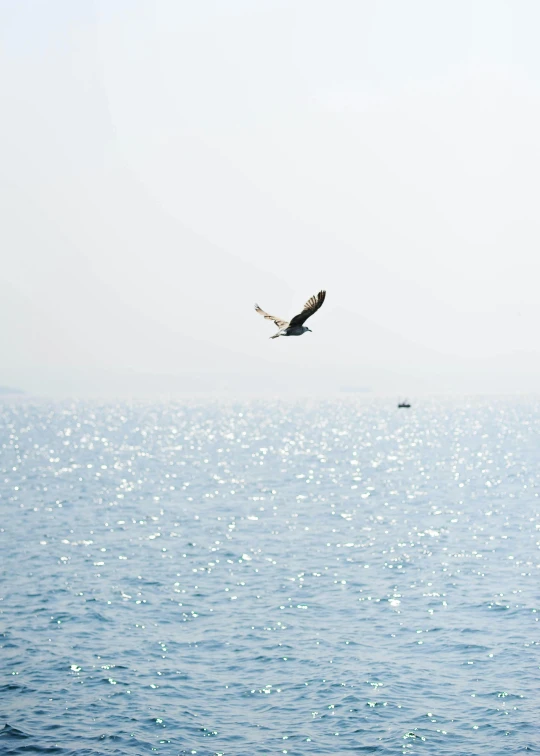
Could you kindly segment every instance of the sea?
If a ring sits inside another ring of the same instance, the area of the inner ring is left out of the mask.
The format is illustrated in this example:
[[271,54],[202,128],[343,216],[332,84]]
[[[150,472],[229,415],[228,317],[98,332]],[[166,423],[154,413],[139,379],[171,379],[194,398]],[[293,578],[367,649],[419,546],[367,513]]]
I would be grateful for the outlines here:
[[341,754],[491,756],[540,752],[540,398],[417,398],[410,409],[398,409],[395,400],[343,395],[337,398],[244,399],[196,398],[155,401],[58,401],[5,398],[0,405],[0,755],[11,756],[34,753],[79,756],[156,754],[214,756]]

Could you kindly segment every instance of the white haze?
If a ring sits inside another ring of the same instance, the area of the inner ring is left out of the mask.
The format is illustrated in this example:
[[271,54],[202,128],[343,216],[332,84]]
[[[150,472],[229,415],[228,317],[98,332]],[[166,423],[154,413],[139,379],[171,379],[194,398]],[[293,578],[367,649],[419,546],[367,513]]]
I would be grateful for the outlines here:
[[[540,382],[539,312],[540,53],[537,41],[540,8],[535,2],[402,0],[272,1],[105,0],[98,2],[3,0],[0,7],[2,117],[0,121],[1,179],[0,383],[39,393],[157,393],[186,390],[271,391],[331,391],[346,388],[411,393],[430,391],[534,391]],[[298,339],[269,340],[273,326],[254,315],[253,302],[280,316],[292,316],[320,287],[328,290],[327,304],[310,322],[313,332]]]

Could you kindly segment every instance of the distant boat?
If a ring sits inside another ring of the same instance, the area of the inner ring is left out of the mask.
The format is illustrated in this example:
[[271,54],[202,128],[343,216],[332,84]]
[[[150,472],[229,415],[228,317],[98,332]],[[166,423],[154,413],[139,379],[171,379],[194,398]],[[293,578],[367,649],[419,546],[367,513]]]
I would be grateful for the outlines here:
[[2,386],[0,384],[0,395],[8,395],[6,396],[15,395],[21,395],[25,393],[25,392],[19,389],[10,387]]
[[398,403],[398,408],[410,408],[411,406],[411,404],[407,401],[409,400],[405,400],[403,401]]

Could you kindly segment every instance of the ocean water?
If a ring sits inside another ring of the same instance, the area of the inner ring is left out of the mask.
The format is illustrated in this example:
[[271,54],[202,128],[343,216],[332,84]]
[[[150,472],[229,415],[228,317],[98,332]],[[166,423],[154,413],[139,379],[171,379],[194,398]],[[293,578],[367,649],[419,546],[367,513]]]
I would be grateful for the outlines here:
[[54,403],[5,400],[0,406],[1,689],[0,752],[3,756],[33,753],[96,755],[181,754],[248,756],[255,754],[446,754],[472,756],[540,752],[540,403],[537,399],[429,400],[398,412],[394,403],[364,397],[330,401],[177,401],[170,403]]

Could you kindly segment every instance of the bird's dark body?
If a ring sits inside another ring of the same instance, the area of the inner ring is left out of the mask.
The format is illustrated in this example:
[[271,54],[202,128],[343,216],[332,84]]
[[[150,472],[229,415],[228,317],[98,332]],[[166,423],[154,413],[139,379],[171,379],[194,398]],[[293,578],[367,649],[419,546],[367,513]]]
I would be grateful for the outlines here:
[[270,338],[275,338],[279,335],[280,336],[298,336],[303,335],[303,333],[310,329],[308,329],[303,326],[292,326],[294,327],[289,327],[280,331],[275,335]]

